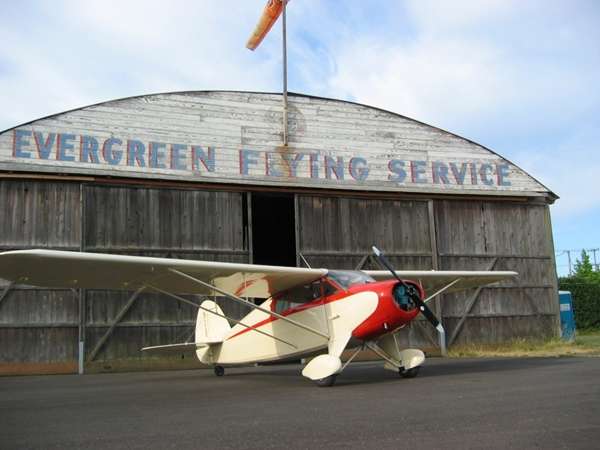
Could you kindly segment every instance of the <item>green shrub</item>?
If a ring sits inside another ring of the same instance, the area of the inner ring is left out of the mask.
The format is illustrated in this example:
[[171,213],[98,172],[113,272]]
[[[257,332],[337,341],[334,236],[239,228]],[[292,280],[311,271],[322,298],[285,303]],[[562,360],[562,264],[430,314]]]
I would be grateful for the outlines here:
[[600,282],[595,280],[585,280],[580,277],[566,277],[559,279],[559,289],[571,292],[573,300],[573,309],[577,329],[585,329],[600,328]]

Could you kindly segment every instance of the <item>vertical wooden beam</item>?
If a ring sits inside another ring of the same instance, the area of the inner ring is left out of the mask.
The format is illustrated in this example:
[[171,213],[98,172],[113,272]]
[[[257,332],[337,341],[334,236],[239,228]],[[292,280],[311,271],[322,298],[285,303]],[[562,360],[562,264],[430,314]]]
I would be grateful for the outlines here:
[[294,193],[294,220],[295,240],[296,267],[302,267],[303,263],[300,254],[302,250],[300,246],[301,246],[300,233],[301,233],[300,226],[300,216],[299,205],[298,194]]
[[[78,334],[78,374],[82,375],[84,373],[85,351],[85,347],[86,303],[85,299],[86,295],[86,289],[78,289],[78,307],[79,311]],[[85,251],[85,236],[86,224],[85,220],[86,214],[86,204],[85,199],[86,191],[84,183],[80,183],[80,234],[80,250],[81,252]]]
[[119,312],[114,320],[111,324],[109,328],[101,338],[91,352],[88,358],[89,362],[93,361],[106,342],[113,332],[116,326],[122,319],[129,310],[139,295],[145,288],[145,286],[136,291],[129,299],[127,302]]
[[[430,240],[430,244],[432,267],[433,270],[439,270],[439,261],[437,241],[437,232],[435,216],[434,203],[432,199],[427,200],[428,206],[428,216]],[[434,308],[436,315],[443,327],[443,320],[440,295],[435,298]],[[439,341],[438,343],[442,357],[447,355],[447,348],[445,334],[439,332]]]
[[545,205],[545,234],[550,246],[549,250],[552,263],[552,268],[550,276],[552,280],[553,288],[553,293],[551,295],[553,299],[553,311],[555,314],[555,337],[561,337],[560,313],[557,270],[556,267],[556,258],[554,242],[553,238],[551,217],[549,205]]
[[251,264],[253,263],[253,239],[252,216],[252,192],[246,192],[245,195],[246,195],[247,217],[247,222],[248,244],[248,263]]

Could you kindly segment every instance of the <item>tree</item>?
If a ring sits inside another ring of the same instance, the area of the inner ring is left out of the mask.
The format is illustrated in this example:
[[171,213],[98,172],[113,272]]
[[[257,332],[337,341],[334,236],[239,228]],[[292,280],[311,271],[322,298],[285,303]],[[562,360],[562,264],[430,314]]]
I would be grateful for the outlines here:
[[585,250],[582,250],[581,259],[578,259],[575,264],[575,271],[572,278],[588,281],[596,281],[600,282],[600,272],[594,270],[594,269],[589,256]]

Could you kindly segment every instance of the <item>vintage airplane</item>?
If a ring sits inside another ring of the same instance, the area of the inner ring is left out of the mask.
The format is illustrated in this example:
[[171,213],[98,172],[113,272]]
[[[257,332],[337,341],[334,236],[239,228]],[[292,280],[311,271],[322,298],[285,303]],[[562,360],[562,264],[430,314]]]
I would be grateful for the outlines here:
[[[395,333],[421,313],[443,334],[443,327],[427,305],[428,301],[444,292],[448,293],[488,284],[517,276],[513,271],[395,271],[381,252],[373,246],[376,257],[388,271],[351,271],[257,265],[45,250],[25,250],[0,253],[0,277],[14,283],[48,287],[124,290],[151,290],[198,307],[194,342],[147,347],[143,351],[158,353],[173,353],[194,352],[202,363],[213,366],[216,376],[224,375],[224,367],[316,356],[302,369],[302,374],[322,386],[330,386],[361,349],[369,348],[385,361],[384,367],[398,372],[404,377],[415,377],[426,356],[420,349],[400,349]],[[206,299],[199,304],[182,296],[186,294],[224,297],[252,308],[251,312],[240,320],[227,317],[214,300]],[[343,365],[340,357],[344,349],[356,349]],[[267,299],[259,306],[247,298]]]

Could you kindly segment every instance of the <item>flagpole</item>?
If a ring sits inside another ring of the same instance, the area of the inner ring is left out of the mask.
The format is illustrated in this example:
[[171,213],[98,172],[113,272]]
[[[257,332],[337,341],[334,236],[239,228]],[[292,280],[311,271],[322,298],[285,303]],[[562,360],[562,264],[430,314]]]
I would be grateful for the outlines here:
[[283,145],[286,146],[288,145],[288,109],[287,86],[287,61],[286,16],[286,8],[287,0],[281,0],[283,5],[282,16],[282,26],[283,48]]

